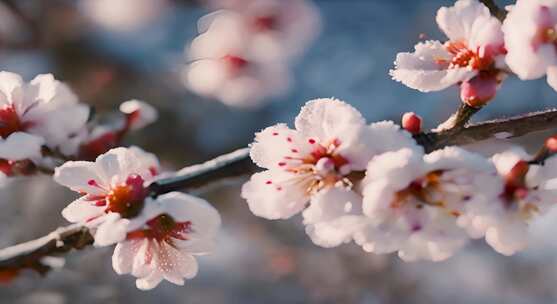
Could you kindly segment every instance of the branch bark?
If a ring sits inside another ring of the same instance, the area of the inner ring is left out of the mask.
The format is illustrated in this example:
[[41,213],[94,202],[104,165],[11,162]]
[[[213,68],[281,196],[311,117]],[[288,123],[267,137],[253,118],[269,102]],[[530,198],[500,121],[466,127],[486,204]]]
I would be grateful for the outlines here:
[[[457,128],[436,132],[422,133],[415,136],[416,141],[429,152],[450,145],[462,145],[492,138],[509,138],[522,136],[530,133],[557,128],[557,108],[508,118],[492,120]],[[38,239],[0,250],[0,277],[4,274],[17,273],[23,269],[32,269],[44,275],[50,269],[49,265],[42,260],[47,257],[66,254],[74,249],[79,250],[93,244],[93,238],[86,227],[75,225],[69,225],[58,229],[48,235]],[[158,180],[150,185],[150,192],[152,196],[178,190],[187,191],[227,178],[250,174],[256,170],[249,157],[249,148],[242,148],[231,153],[220,156],[207,162],[182,169],[175,176]]]

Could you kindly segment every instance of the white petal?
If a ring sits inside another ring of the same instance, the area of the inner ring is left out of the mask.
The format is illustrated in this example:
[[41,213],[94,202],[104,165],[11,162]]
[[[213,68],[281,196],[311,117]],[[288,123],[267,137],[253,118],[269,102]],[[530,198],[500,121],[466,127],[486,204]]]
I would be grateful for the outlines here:
[[104,207],[95,206],[93,202],[85,200],[81,198],[71,203],[66,207],[62,211],[62,216],[70,222],[75,223],[85,223],[100,216],[104,215]]
[[486,233],[486,242],[498,252],[504,255],[510,256],[521,250],[525,249],[527,247],[528,233],[526,223],[521,223],[504,222],[499,225],[489,228]]
[[20,132],[16,132],[11,134],[5,139],[0,139],[0,158],[10,160],[37,159],[41,158],[41,148],[44,143],[44,139],[40,137],[26,133]]
[[95,243],[94,241],[94,246],[98,247],[102,247],[111,245],[119,242],[125,240],[128,230],[128,225],[130,221],[127,219],[121,218],[119,214],[115,213],[110,213],[105,216],[105,219],[102,224],[99,225],[94,235]]
[[330,221],[337,219],[345,215],[357,215],[361,214],[362,197],[353,191],[345,188],[334,187],[332,188],[325,189],[312,196],[310,205],[303,213],[304,223],[307,224]]
[[202,59],[192,63],[184,72],[183,77],[184,84],[193,92],[199,95],[204,96],[211,97],[215,96],[229,78],[229,76],[221,60],[215,59]]
[[395,151],[404,148],[409,148],[419,153],[423,153],[423,148],[416,143],[411,134],[402,129],[397,125],[390,121],[383,121],[374,123],[370,125],[359,128],[355,127],[346,131],[341,140],[342,143],[338,150],[341,155],[349,160],[352,170],[365,170],[369,161],[375,156],[390,151]]
[[145,277],[159,271],[156,266],[156,254],[159,247],[157,242],[154,242],[148,239],[144,238],[139,240],[140,244],[138,244],[136,253],[133,262],[131,275],[138,277]]
[[453,7],[443,7],[438,10],[436,20],[442,31],[449,37],[451,41],[468,41],[473,34],[474,24],[484,18],[490,18],[491,16],[488,8],[477,0],[460,0],[455,3]]
[[163,279],[163,275],[161,272],[157,271],[153,271],[151,274],[145,277],[137,279],[136,282],[136,287],[141,290],[149,290],[154,288],[158,286]]
[[[0,98],[0,104],[5,104],[9,101],[13,101],[12,98],[12,93],[16,90],[21,90],[22,84],[23,86],[23,81],[20,75],[11,72],[1,71],[0,74],[0,91],[4,98]],[[4,99],[7,98],[8,100]]]
[[58,183],[69,188],[73,191],[94,194],[102,194],[106,191],[99,187],[107,189],[108,186],[103,177],[99,175],[95,164],[91,162],[81,161],[70,161],[55,169],[54,180]]
[[523,160],[528,160],[532,157],[521,147],[516,146],[502,153],[498,153],[492,156],[492,161],[498,171],[499,175],[504,176],[508,174],[511,169],[515,166],[518,161]]
[[304,157],[312,152],[314,146],[308,141],[312,139],[304,137],[298,132],[289,128],[284,124],[278,124],[267,128],[260,132],[256,133],[255,142],[251,145],[250,156],[255,163],[260,167],[268,169],[276,169],[283,170],[288,168],[292,165],[299,165],[299,158]]
[[452,56],[439,41],[427,41],[416,44],[414,53],[398,53],[395,63],[395,69],[390,71],[390,74],[394,80],[401,82],[411,88],[426,92],[442,90],[460,82],[468,80],[475,76],[477,72],[473,70],[465,68],[456,68],[448,69],[448,64],[451,60]]
[[275,170],[270,170],[254,174],[248,182],[243,185],[241,197],[247,200],[250,209],[255,215],[269,219],[286,219],[298,213],[302,210],[309,199],[303,178],[289,173]]
[[121,275],[131,273],[133,268],[133,264],[135,256],[138,252],[143,242],[142,240],[129,240],[117,244],[114,251],[112,258],[112,262],[113,268],[117,274]]
[[306,137],[316,137],[322,141],[325,141],[337,138],[346,130],[348,126],[361,126],[365,124],[365,120],[362,116],[360,112],[345,102],[335,99],[327,98],[308,101],[302,108],[295,121],[296,129]]
[[362,200],[361,196],[350,190],[336,187],[321,191],[313,197],[310,207],[303,212],[304,224],[306,224],[306,232],[311,238],[314,243],[320,246],[329,248],[337,246],[343,243],[351,241],[353,236],[356,231],[360,230],[365,222],[365,218],[362,214]]
[[437,170],[439,169],[446,170],[464,168],[468,170],[474,170],[478,171],[491,172],[495,173],[495,167],[485,158],[478,154],[470,152],[455,146],[450,146],[443,149],[435,151],[425,156],[424,157],[424,161],[430,165],[430,170]]
[[404,148],[395,152],[388,152],[374,157],[368,165],[366,173],[366,177],[363,183],[365,185],[370,182],[383,179],[387,180],[392,187],[399,190],[405,188],[411,181],[427,172],[427,168],[422,159],[423,154],[408,148]]
[[139,100],[130,100],[123,103],[119,106],[120,111],[126,114],[138,113],[136,118],[133,122],[131,126],[131,130],[137,130],[142,128],[152,123],[157,120],[158,116],[158,112],[154,107],[147,103]]

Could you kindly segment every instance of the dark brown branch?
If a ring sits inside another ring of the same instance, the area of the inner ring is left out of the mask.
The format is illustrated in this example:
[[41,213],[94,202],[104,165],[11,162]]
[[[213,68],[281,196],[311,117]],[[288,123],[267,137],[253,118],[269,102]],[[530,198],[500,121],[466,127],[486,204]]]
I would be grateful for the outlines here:
[[[414,137],[418,143],[424,147],[427,152],[450,145],[462,145],[492,138],[507,138],[516,137],[539,131],[557,128],[557,108],[510,118],[494,120],[438,132],[423,133]],[[32,269],[42,274],[46,273],[50,267],[42,261],[43,258],[67,253],[73,249],[81,249],[93,243],[93,238],[86,228],[74,225],[57,229],[52,233],[42,238],[0,250],[0,278],[3,273],[18,272],[23,269]],[[155,196],[164,193],[177,190],[190,190],[226,178],[249,174],[255,170],[255,166],[251,162],[248,148],[243,148],[201,164],[185,168],[179,171],[175,177],[166,178],[155,182],[150,186],[151,195]]]
[[480,0],[480,2],[481,2],[489,8],[490,12],[493,16],[497,18],[501,21],[503,21],[506,17],[507,12],[496,4],[494,0]]
[[416,140],[429,152],[450,145],[461,145],[468,144],[492,138],[497,138],[501,139],[519,137],[534,132],[557,128],[557,109],[552,109],[544,111],[535,112],[509,118],[492,120],[470,125],[460,129],[452,129],[444,131],[427,133],[416,136]]

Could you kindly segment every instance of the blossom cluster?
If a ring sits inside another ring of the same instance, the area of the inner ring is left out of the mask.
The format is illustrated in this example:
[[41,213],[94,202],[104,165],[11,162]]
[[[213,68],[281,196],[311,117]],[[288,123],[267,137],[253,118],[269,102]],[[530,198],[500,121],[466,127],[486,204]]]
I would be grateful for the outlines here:
[[137,277],[136,284],[139,289],[152,289],[164,280],[180,285],[184,285],[184,279],[194,278],[199,268],[193,255],[201,255],[210,252],[214,246],[215,237],[221,222],[218,212],[204,200],[193,196],[177,192],[169,192],[153,198],[148,187],[157,177],[160,171],[159,162],[155,156],[136,147],[113,149],[97,157],[94,162],[82,161],[70,161],[55,169],[54,180],[78,193],[82,196],[63,209],[62,214],[69,222],[81,224],[89,228],[94,237],[94,245],[99,247],[116,244],[112,260],[114,270],[119,274],[130,274]]
[[548,158],[543,165],[531,162],[532,157],[519,147],[494,155],[489,159],[459,147],[452,146],[426,154],[407,131],[388,121],[367,124],[358,111],[342,101],[331,99],[318,99],[307,103],[296,118],[294,130],[282,124],[269,127],[256,134],[255,141],[251,147],[251,157],[256,164],[267,170],[256,174],[243,186],[242,195],[255,215],[269,219],[286,219],[301,212],[304,219],[305,230],[315,244],[325,247],[333,247],[353,240],[366,251],[380,254],[395,252],[403,259],[409,261],[422,259],[438,261],[448,258],[465,245],[469,239],[484,238],[490,246],[502,254],[510,255],[526,247],[528,235],[528,224],[537,217],[546,213],[557,201],[557,157]]
[[288,67],[307,47],[315,38],[320,26],[319,15],[311,3],[306,0],[242,0],[238,1],[213,1],[212,6],[222,9],[201,18],[198,23],[200,35],[193,40],[187,51],[187,56],[191,64],[184,70],[183,77],[187,87],[195,93],[219,100],[230,106],[245,107],[254,107],[260,105],[262,101],[279,96],[285,92],[290,85],[290,72]]
[[418,43],[413,53],[399,53],[396,58],[395,67],[390,73],[394,80],[401,82],[409,87],[424,92],[439,91],[455,85],[459,85],[461,101],[473,107],[480,107],[492,99],[503,81],[509,74],[515,74],[522,80],[537,79],[547,74],[547,81],[551,87],[557,90],[557,50],[555,46],[557,42],[557,2],[541,0],[517,0],[516,4],[509,7],[509,13],[503,22],[491,15],[489,9],[477,0],[458,0],[453,7],[443,7],[438,10],[436,18],[437,24],[448,38],[445,42],[430,40]]
[[29,82],[23,81],[22,77],[16,74],[2,71],[0,75],[0,175],[2,179],[6,177],[28,175],[32,174],[39,170],[49,171],[62,161],[70,159],[80,159],[93,158],[118,144],[122,136],[130,130],[140,128],[154,121],[157,115],[155,110],[146,103],[134,100],[123,103],[120,110],[126,115],[119,126],[110,127],[91,122],[90,107],[80,102],[77,97],[67,85],[57,80],[50,74],[39,75]]

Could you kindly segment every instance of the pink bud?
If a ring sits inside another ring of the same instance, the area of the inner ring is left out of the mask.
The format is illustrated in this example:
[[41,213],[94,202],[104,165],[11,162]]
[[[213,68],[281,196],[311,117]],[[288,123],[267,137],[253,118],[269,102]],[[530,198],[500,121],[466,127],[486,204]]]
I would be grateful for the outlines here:
[[547,139],[545,143],[546,148],[551,152],[557,152],[557,135],[556,135]]
[[417,134],[421,132],[422,124],[422,118],[414,113],[412,112],[406,112],[402,117],[402,126],[404,129],[412,134]]
[[460,85],[461,92],[460,96],[462,101],[468,105],[472,107],[479,107],[484,105],[493,98],[496,94],[498,85],[498,81],[497,74],[493,74],[481,74],[465,82]]

